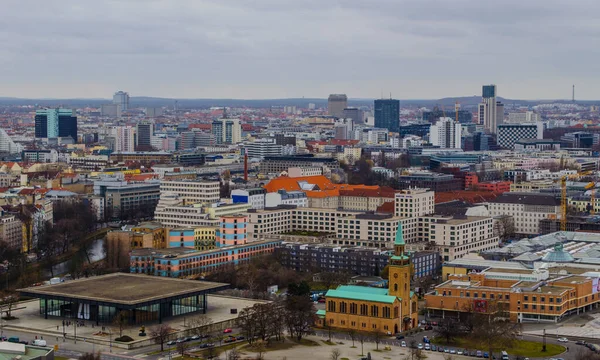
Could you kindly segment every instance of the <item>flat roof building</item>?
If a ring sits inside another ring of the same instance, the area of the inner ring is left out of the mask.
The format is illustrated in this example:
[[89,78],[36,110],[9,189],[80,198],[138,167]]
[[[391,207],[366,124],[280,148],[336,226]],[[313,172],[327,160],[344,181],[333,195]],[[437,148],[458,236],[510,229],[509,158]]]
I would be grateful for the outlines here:
[[200,281],[155,277],[136,274],[115,273],[106,275],[74,280],[58,284],[18,289],[21,295],[40,299],[40,313],[45,318],[54,317],[79,319],[99,323],[111,323],[116,315],[123,311],[127,313],[129,324],[139,324],[154,321],[161,323],[164,319],[184,314],[201,312],[206,314],[207,304],[206,294],[228,288],[229,284]]

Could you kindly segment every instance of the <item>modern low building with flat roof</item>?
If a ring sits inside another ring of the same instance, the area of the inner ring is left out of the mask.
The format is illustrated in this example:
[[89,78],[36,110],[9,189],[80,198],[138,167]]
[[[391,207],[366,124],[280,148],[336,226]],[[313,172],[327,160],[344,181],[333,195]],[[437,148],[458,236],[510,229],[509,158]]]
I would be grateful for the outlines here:
[[124,310],[128,315],[128,324],[139,324],[157,321],[161,324],[164,319],[191,313],[206,313],[207,305],[207,294],[228,288],[229,284],[200,281],[155,277],[138,274],[116,273],[112,274],[70,281],[58,284],[18,289],[21,295],[40,299],[40,315],[47,319],[51,317],[78,319],[97,323],[111,323],[116,315]]

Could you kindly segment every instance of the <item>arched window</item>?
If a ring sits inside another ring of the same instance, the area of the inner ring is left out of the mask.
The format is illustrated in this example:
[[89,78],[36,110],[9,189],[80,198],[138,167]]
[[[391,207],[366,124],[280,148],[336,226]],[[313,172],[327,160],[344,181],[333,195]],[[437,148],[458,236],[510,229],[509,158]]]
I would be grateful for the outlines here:
[[398,285],[396,282],[394,285],[394,291],[396,291],[397,293],[398,289]]

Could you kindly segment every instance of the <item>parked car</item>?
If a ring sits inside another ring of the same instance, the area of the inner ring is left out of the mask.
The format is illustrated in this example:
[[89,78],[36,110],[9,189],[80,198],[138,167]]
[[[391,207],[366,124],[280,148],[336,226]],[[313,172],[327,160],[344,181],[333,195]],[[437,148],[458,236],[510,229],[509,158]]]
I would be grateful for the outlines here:
[[397,334],[396,337],[397,340],[401,340],[405,338],[405,336],[401,334]]
[[407,345],[405,341],[402,341],[401,343],[401,347],[406,347]]
[[424,328],[425,331],[432,330],[433,328],[433,326],[431,325],[426,325]]
[[562,338],[558,338],[557,341],[562,342],[566,342],[564,343],[568,342],[568,339],[565,337],[560,337]]
[[482,358],[483,356],[483,352],[478,350],[477,352],[477,356],[478,358]]
[[168,345],[175,345],[177,342],[175,340],[171,340],[166,343]]
[[201,344],[200,347],[201,348],[205,348],[214,347],[214,344],[210,343],[203,343],[205,344]]
[[7,341],[10,342],[15,343],[19,343],[20,341],[21,340],[17,337],[9,337]]
[[0,341],[7,341],[7,337],[3,336],[1,338],[0,336]]
[[224,340],[224,343],[228,343],[235,342],[236,340],[236,338],[232,336],[229,337]]
[[239,341],[243,340],[246,338],[243,336],[238,336],[237,339]]
[[459,349],[460,350],[457,350],[456,354],[459,355],[463,355],[463,350]]
[[194,335],[189,339],[194,340],[199,340],[200,338],[200,336],[198,335]]
[[424,345],[424,349],[427,350],[431,350],[431,347],[429,343],[427,343]]
[[434,326],[438,326],[438,323],[435,321],[434,321],[430,323],[432,324],[430,325]]
[[444,347],[444,353],[449,353],[449,349],[446,347]]
[[575,343],[578,345],[586,345],[586,342],[582,340],[580,340]]
[[449,353],[450,351],[450,354],[456,354],[456,350],[454,349],[450,349]]
[[433,351],[437,351],[437,346],[435,345],[431,345],[431,350]]
[[46,340],[38,339],[37,339],[33,341],[33,345],[35,346],[46,347],[47,345],[47,344]]
[[232,333],[232,329],[231,328],[227,328],[222,332],[227,333]]
[[444,348],[442,346],[438,346],[438,352],[444,352]]
[[423,348],[423,344],[421,343],[420,342],[417,346],[418,349],[422,350]]
[[423,342],[426,343],[430,343],[430,341],[428,337],[426,336],[423,337]]
[[489,353],[488,352],[484,352],[483,354],[483,358],[489,358]]

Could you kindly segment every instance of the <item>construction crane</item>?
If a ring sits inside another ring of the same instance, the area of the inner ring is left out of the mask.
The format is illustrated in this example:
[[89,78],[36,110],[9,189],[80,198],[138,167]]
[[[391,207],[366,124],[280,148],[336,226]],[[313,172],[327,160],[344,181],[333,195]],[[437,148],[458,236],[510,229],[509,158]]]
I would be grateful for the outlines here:
[[[571,174],[562,176],[561,181],[561,208],[560,231],[566,231],[567,219],[567,211],[568,207],[567,200],[567,191],[566,186],[567,180],[572,179],[577,179],[588,175],[592,173],[592,171],[586,171],[579,173],[575,174]],[[595,183],[591,183],[586,185],[586,190],[589,185],[591,188],[595,188]],[[593,184],[592,187],[590,184]],[[592,207],[593,209],[593,202]]]
[[459,117],[460,103],[457,101],[456,100],[455,106],[455,110],[456,114],[455,123],[459,123]]

